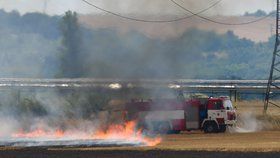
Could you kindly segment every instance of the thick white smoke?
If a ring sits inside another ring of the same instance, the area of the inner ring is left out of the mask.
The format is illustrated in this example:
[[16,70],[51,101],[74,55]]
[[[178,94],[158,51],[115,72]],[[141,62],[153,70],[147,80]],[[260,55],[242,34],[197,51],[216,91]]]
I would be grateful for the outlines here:
[[[37,102],[34,104],[29,100],[23,99],[25,102],[20,101],[19,105],[15,106],[15,111],[11,110],[8,106],[1,106],[0,121],[1,121],[0,136],[0,146],[65,146],[91,146],[126,145],[137,145],[152,146],[160,142],[160,138],[155,138],[155,139],[147,137],[140,132],[136,127],[136,122],[126,122],[124,121],[117,124],[113,122],[109,122],[110,113],[94,112],[87,112],[92,115],[86,116],[85,110],[87,110],[86,98],[82,95],[78,97],[70,93],[71,97],[67,97],[63,92],[55,91],[51,91],[47,92],[36,92],[32,100]],[[92,108],[97,105],[89,105],[91,110]],[[76,101],[69,101],[70,98]]]
[[236,126],[232,127],[229,128],[230,132],[237,133],[248,133],[260,131],[263,129],[263,122],[257,119],[257,117],[254,113],[250,112],[243,112],[239,114],[237,120],[238,122]]

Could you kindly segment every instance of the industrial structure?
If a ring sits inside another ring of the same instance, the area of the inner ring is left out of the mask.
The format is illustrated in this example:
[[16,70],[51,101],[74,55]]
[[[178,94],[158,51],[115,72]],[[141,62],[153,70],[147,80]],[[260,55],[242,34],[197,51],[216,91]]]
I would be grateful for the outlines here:
[[[211,95],[220,94],[225,94],[229,96],[232,100],[237,101],[238,95],[241,94],[250,94],[257,95],[260,97],[264,97],[266,93],[267,85],[267,80],[203,80],[181,79],[170,79],[165,80],[149,79],[108,79],[80,78],[76,79],[31,79],[27,78],[23,79],[18,78],[16,79],[0,79],[0,90],[12,89],[22,91],[29,89],[82,89],[97,89],[114,90],[112,91],[127,89],[143,89],[149,90],[159,88],[167,88],[173,90],[182,91],[190,93],[207,93]],[[276,87],[271,87],[270,90],[273,94],[280,94],[280,90]],[[280,84],[279,80],[274,82],[276,85]]]
[[278,93],[273,93],[273,90],[271,89],[280,89],[280,86],[278,82],[276,81],[280,79],[280,24],[279,26],[280,18],[280,0],[277,0],[276,20],[276,33],[275,37],[276,37],[275,41],[275,45],[273,55],[272,63],[269,77],[267,87],[265,99],[264,110],[265,114],[270,104],[279,108],[280,108],[280,105],[274,101],[272,100],[275,99],[279,99],[279,95],[280,96]]

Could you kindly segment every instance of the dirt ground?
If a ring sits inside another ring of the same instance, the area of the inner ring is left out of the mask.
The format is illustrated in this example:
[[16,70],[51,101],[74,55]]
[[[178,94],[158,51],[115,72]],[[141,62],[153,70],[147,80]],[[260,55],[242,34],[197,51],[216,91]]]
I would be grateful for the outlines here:
[[237,133],[215,134],[205,134],[201,132],[190,132],[177,135],[168,135],[163,137],[162,143],[154,147],[81,147],[38,147],[22,148],[4,147],[0,148],[0,158],[13,158],[17,157],[26,158],[45,158],[49,157],[56,158],[98,158],[96,157],[105,158],[119,158],[156,157],[160,158],[163,157],[168,158],[189,157],[194,158],[198,157],[209,158],[216,158],[225,157],[229,158],[234,157],[254,158],[265,157],[280,157],[280,131],[262,131],[264,132],[248,133]]

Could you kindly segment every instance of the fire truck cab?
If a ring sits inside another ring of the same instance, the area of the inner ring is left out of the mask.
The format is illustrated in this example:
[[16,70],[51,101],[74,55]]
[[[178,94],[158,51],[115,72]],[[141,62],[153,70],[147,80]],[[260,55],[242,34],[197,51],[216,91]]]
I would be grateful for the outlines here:
[[[203,130],[207,133],[220,132],[225,132],[227,127],[227,126],[231,126],[235,124],[236,122],[236,113],[234,108],[233,107],[232,103],[228,97],[224,97],[214,98],[211,97],[207,99],[201,99],[199,98],[188,100],[186,106],[187,108],[186,113],[186,121],[192,120],[196,118],[194,117],[196,116],[190,117],[194,110],[195,112],[199,110],[199,124],[195,123],[193,127],[192,127],[190,123],[188,129],[195,128],[193,129],[199,128]],[[189,116],[190,118],[187,117]]]
[[127,117],[125,117],[129,120],[138,120],[139,127],[143,129],[155,131],[161,133],[178,133],[182,131],[198,130],[198,129],[202,130],[206,133],[226,132],[227,126],[233,126],[236,122],[236,113],[229,98],[227,97],[219,97],[217,98],[209,97],[207,98],[192,98],[185,100],[172,99],[150,100],[132,100],[126,104],[125,108]]

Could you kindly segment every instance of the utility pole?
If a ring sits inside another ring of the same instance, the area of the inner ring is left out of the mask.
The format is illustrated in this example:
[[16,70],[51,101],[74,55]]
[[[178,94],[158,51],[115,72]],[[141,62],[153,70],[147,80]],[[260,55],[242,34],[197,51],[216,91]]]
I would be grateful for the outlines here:
[[264,109],[264,113],[266,113],[270,104],[271,105],[278,107],[279,109],[280,107],[279,103],[273,102],[272,99],[280,96],[277,92],[273,92],[276,90],[280,90],[280,81],[279,83],[280,77],[280,33],[280,25],[279,27],[280,19],[280,0],[277,0],[276,21],[276,29],[275,27],[276,33],[275,46],[274,48],[272,62],[271,68],[268,81],[266,93],[265,98]]

